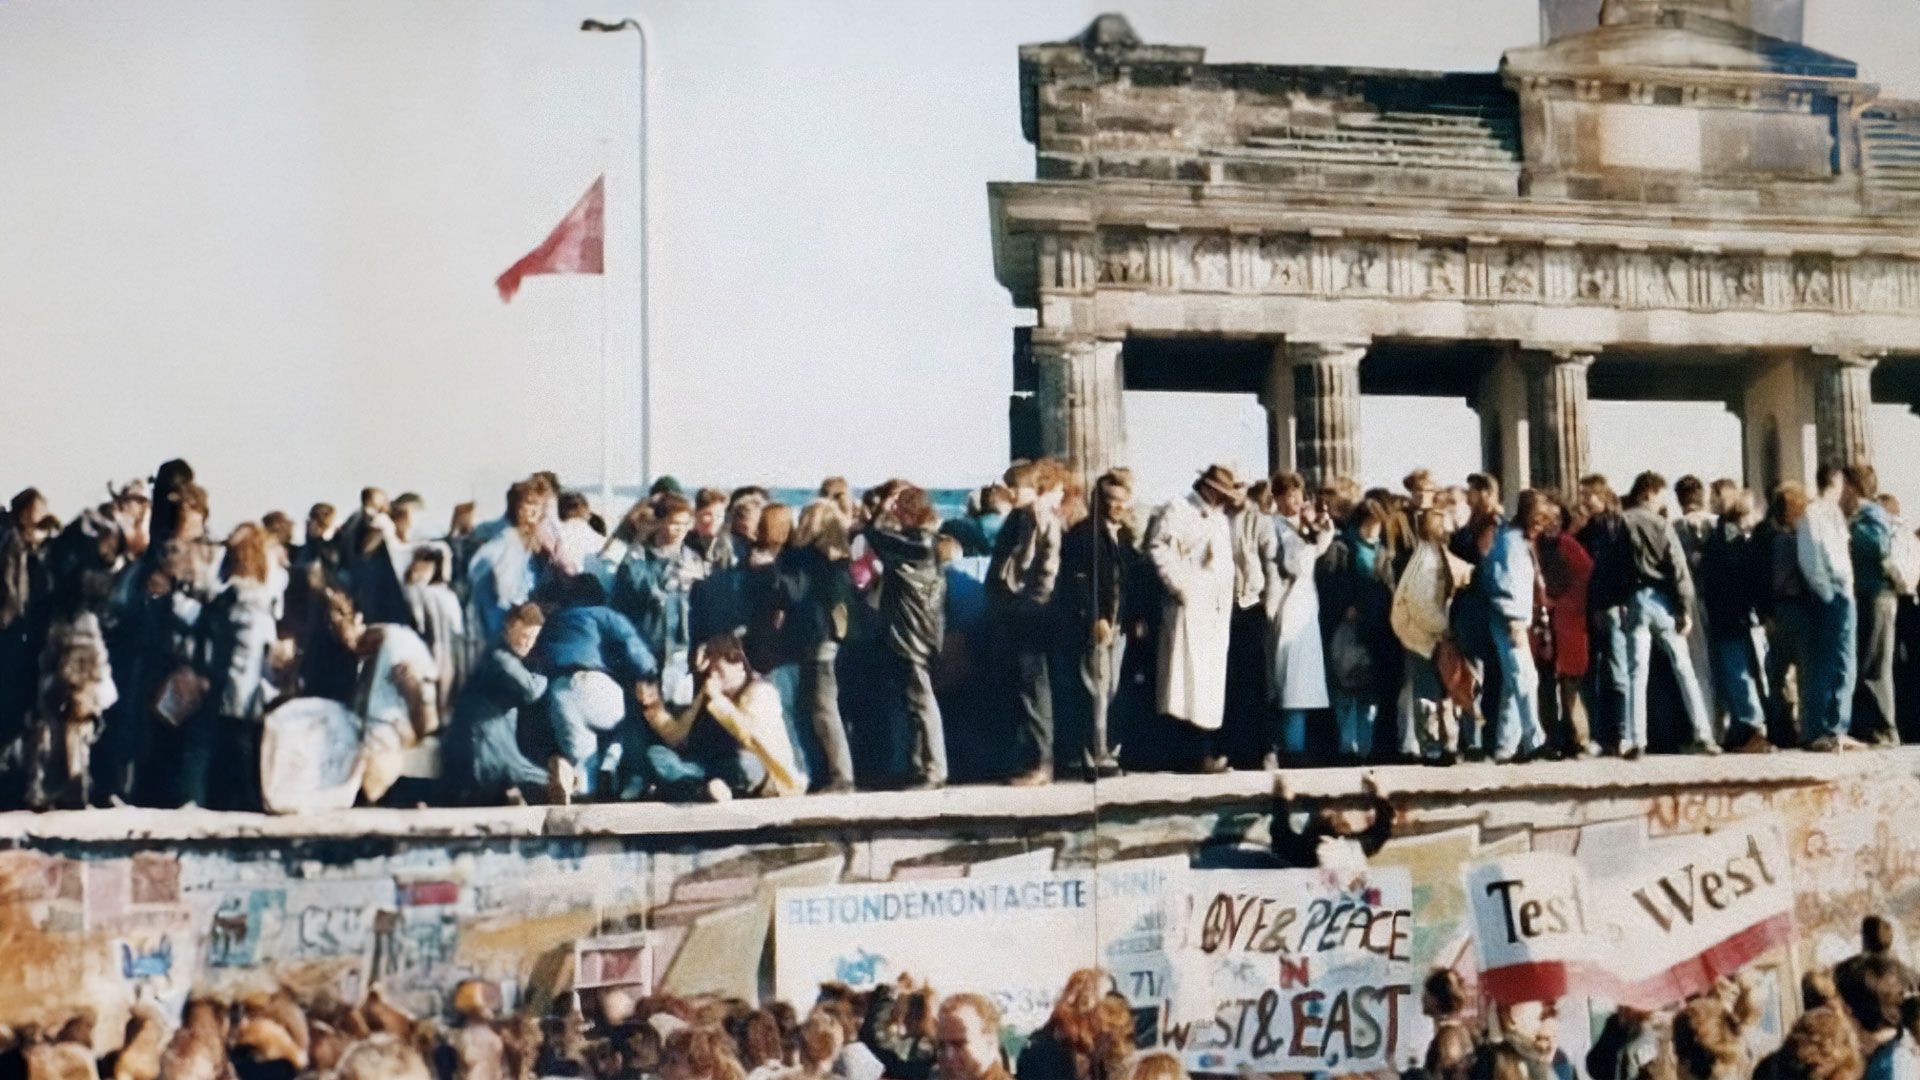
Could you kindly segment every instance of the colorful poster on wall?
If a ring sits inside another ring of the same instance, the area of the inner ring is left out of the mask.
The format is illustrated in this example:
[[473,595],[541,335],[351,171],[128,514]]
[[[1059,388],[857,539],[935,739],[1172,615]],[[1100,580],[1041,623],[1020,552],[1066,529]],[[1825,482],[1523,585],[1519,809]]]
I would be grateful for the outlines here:
[[1163,1044],[1181,1052],[1190,1070],[1211,1073],[1262,1072],[1344,1073],[1401,1069],[1423,1050],[1411,1043],[1412,1022],[1419,1006],[1412,956],[1411,885],[1405,868],[1383,868],[1353,880],[1316,870],[1205,871],[1191,873],[1180,938],[1173,957],[1173,985],[1161,1031]]
[[1122,861],[1093,871],[1006,873],[988,877],[841,885],[779,890],[775,907],[776,996],[797,1003],[812,1003],[822,982],[839,981],[861,990],[908,975],[944,994],[969,989],[994,998],[1011,1029],[1029,1032],[1044,1023],[1067,977],[1079,968],[1105,966],[1136,1007],[1156,1007],[1167,980],[1163,936],[1169,900],[1185,872],[1185,858]]
[[1591,892],[1583,865],[1571,855],[1536,852],[1512,855],[1468,865],[1463,872],[1464,887],[1472,913],[1472,926],[1480,968],[1480,991],[1497,1002],[1556,1001],[1568,995],[1599,989],[1591,963],[1594,949],[1589,911]]
[[1678,1003],[1690,995],[1711,989],[1717,979],[1792,941],[1794,898],[1786,841],[1777,815],[1765,815],[1726,824],[1713,834],[1649,845],[1630,871],[1594,882],[1600,925],[1597,944],[1620,983],[1612,1000],[1649,1008]]

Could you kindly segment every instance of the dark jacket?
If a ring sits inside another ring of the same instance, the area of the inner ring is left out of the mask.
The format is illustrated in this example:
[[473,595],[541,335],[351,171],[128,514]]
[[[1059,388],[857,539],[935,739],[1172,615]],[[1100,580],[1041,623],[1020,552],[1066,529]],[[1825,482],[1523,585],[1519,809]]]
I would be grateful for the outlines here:
[[1810,591],[1799,565],[1796,534],[1794,529],[1782,527],[1769,516],[1756,527],[1750,540],[1755,556],[1755,572],[1762,576],[1758,592],[1760,611],[1763,616],[1770,616],[1781,604],[1804,604],[1810,599]]
[[533,665],[547,675],[554,676],[577,671],[602,671],[623,684],[657,677],[659,670],[657,660],[628,619],[608,606],[568,608],[551,616],[540,633]]
[[1701,602],[1707,614],[1709,632],[1716,638],[1737,638],[1749,632],[1755,624],[1766,577],[1762,570],[1765,551],[1758,548],[1737,522],[1721,518],[1701,543],[1698,586]]
[[456,794],[470,799],[491,800],[508,787],[520,784],[536,785],[546,780],[545,770],[525,757],[518,747],[516,739],[520,710],[539,700],[549,687],[547,677],[530,669],[525,661],[502,646],[486,652],[458,697],[445,749],[450,759],[445,770],[450,782],[462,788]]
[[831,559],[814,548],[789,548],[781,553],[778,561],[781,598],[787,612],[785,627],[789,646],[804,659],[813,657],[822,643],[843,640],[847,635],[854,608],[858,600],[847,558]]
[[1635,589],[1654,588],[1675,604],[1677,613],[1684,613],[1694,602],[1694,587],[1686,556],[1678,541],[1673,525],[1652,507],[1642,505],[1623,511],[1621,517],[1632,555],[1632,567]]
[[1124,622],[1134,610],[1130,602],[1143,559],[1131,529],[1123,524],[1111,530],[1091,514],[1065,533],[1062,540],[1058,581],[1055,591],[1061,633],[1073,641],[1089,641],[1095,621],[1105,619],[1120,633]]
[[1576,538],[1592,559],[1593,566],[1588,588],[1588,610],[1591,615],[1625,604],[1635,589],[1633,569],[1633,554],[1621,514],[1616,511],[1604,511],[1588,520],[1576,534]]
[[683,548],[669,552],[643,547],[632,550],[616,572],[610,605],[627,618],[656,656],[665,657],[676,649],[688,649],[700,639],[693,637],[690,616],[691,587],[707,570],[692,552]]
[[751,549],[749,542],[729,531],[710,540],[689,537],[687,547],[706,562],[706,575],[692,584],[690,596],[690,623],[691,641],[696,645],[715,635],[741,631],[747,623],[747,606],[745,596],[747,564]]
[[934,554],[937,535],[931,528],[897,532],[876,526],[865,531],[867,541],[883,564],[879,610],[883,634],[889,648],[903,658],[916,663],[927,663],[939,654],[944,635],[944,611],[945,579]]

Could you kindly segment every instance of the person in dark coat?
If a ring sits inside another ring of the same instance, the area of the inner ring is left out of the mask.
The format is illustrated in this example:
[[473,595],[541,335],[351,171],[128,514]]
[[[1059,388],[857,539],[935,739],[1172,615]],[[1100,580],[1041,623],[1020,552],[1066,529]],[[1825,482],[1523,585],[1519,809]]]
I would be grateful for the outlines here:
[[924,490],[908,484],[899,486],[882,504],[879,514],[863,535],[881,562],[879,617],[882,637],[893,663],[897,686],[904,692],[912,746],[910,786],[920,788],[940,787],[947,779],[944,725],[931,678],[931,663],[940,653],[944,632],[945,578],[938,564],[936,549],[938,518]]
[[1720,515],[1700,545],[1697,589],[1706,615],[1713,684],[1731,719],[1725,740],[1727,747],[1745,752],[1767,752],[1774,748],[1767,738],[1761,687],[1764,679],[1755,642],[1769,553],[1755,545],[1744,524],[1753,506],[1746,492],[1736,489],[1723,494]]
[[548,769],[524,755],[517,740],[521,713],[544,697],[550,680],[527,664],[546,620],[539,605],[526,602],[509,613],[501,642],[487,651],[455,702],[451,729],[445,742],[448,795],[452,801],[470,806],[517,800],[515,796],[540,792],[548,780]]
[[1090,778],[1118,776],[1120,769],[1110,738],[1109,715],[1118,691],[1129,638],[1144,627],[1136,615],[1136,583],[1142,571],[1143,557],[1132,525],[1133,499],[1131,484],[1122,473],[1108,472],[1095,483],[1090,512],[1063,535],[1057,596],[1057,633],[1073,644],[1079,660],[1072,698],[1077,702],[1070,731],[1062,732],[1061,744],[1070,751],[1062,770]]
[[786,616],[782,629],[788,648],[797,659],[800,677],[796,699],[797,715],[810,725],[822,757],[819,771],[824,791],[851,791],[856,784],[849,732],[840,711],[837,663],[841,646],[849,634],[856,597],[849,566],[850,543],[846,522],[836,504],[818,498],[801,510],[790,543],[778,556],[778,582]]
[[1631,690],[1626,610],[1635,586],[1631,550],[1621,516],[1620,502],[1606,477],[1594,473],[1579,480],[1580,509],[1585,519],[1574,535],[1592,560],[1587,597],[1587,612],[1592,631],[1595,662],[1595,738],[1616,747],[1625,739],[1631,702]]

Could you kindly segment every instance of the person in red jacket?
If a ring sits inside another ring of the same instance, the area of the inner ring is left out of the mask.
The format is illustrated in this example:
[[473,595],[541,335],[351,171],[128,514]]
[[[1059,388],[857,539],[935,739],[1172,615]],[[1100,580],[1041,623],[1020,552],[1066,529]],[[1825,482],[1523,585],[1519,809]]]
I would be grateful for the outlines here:
[[1568,509],[1561,507],[1559,521],[1538,539],[1538,558],[1545,587],[1548,620],[1553,644],[1553,665],[1557,691],[1556,725],[1549,733],[1550,745],[1566,757],[1592,757],[1598,752],[1591,738],[1589,718],[1581,687],[1589,667],[1588,595],[1594,560],[1574,535],[1578,531]]

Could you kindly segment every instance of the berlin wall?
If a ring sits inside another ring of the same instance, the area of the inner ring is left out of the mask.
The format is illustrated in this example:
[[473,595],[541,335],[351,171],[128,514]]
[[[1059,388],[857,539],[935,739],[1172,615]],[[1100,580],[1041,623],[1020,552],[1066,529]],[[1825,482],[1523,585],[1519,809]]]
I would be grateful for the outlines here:
[[[9,816],[10,850],[0,851],[1,1024],[51,1020],[87,1006],[111,1032],[137,999],[176,1004],[191,990],[233,995],[285,985],[301,995],[356,999],[373,983],[402,1007],[437,1014],[451,985],[470,974],[500,981],[511,1003],[539,1011],[573,991],[578,943],[644,932],[654,986],[669,992],[796,996],[821,969],[779,971],[806,947],[809,921],[859,918],[860,901],[796,900],[868,895],[823,887],[878,883],[943,885],[873,899],[871,932],[835,926],[826,974],[856,985],[899,973],[885,921],[904,913],[930,918],[912,934],[967,936],[937,921],[969,904],[1013,905],[1021,918],[1056,919],[1060,932],[1007,956],[991,941],[941,940],[943,956],[984,956],[994,971],[1039,965],[1036,981],[1085,965],[1127,968],[1123,909],[1165,869],[1265,847],[1274,803],[1271,777],[1242,773],[1220,777],[1145,776],[1030,792],[993,789],[843,796],[691,808],[642,805],[466,811],[358,811],[306,820],[181,813]],[[1778,1023],[1790,1022],[1798,973],[1851,953],[1862,914],[1888,913],[1910,937],[1920,930],[1920,757],[1897,751],[1843,756],[1550,764],[1530,767],[1383,768],[1372,772],[1398,811],[1393,834],[1364,871],[1406,875],[1401,921],[1352,928],[1352,940],[1380,943],[1415,974],[1409,1000],[1389,1003],[1418,1013],[1418,976],[1439,965],[1478,975],[1463,868],[1486,859],[1538,851],[1571,855],[1597,873],[1648,846],[1765,818],[1784,837],[1794,941],[1754,962]],[[1360,770],[1329,770],[1292,776],[1294,796],[1359,796]],[[1149,998],[1158,976],[1136,972],[1123,992]]]

